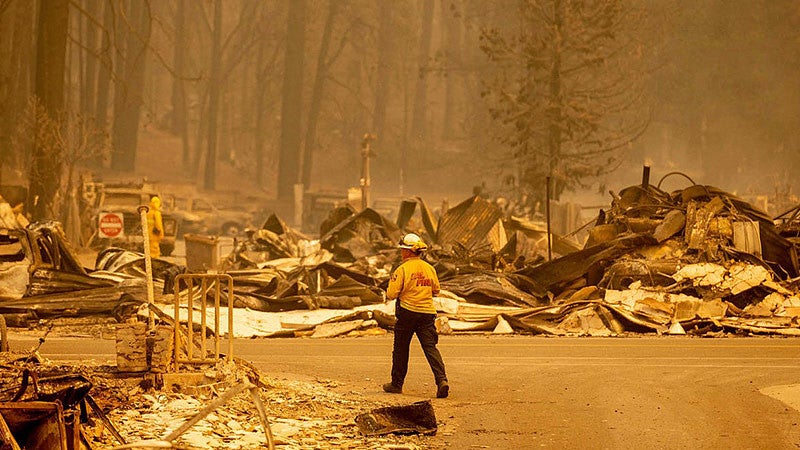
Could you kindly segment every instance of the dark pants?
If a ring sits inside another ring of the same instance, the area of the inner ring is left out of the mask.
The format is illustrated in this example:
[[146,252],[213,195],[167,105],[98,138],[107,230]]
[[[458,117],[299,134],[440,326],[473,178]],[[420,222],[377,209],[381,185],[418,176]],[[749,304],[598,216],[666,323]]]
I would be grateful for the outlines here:
[[407,310],[401,307],[398,302],[396,306],[396,322],[394,330],[394,337],[391,375],[394,386],[402,387],[408,370],[409,351],[410,343],[415,332],[435,378],[436,383],[447,380],[444,363],[441,355],[436,346],[438,342],[438,336],[434,323],[436,315],[420,313]]

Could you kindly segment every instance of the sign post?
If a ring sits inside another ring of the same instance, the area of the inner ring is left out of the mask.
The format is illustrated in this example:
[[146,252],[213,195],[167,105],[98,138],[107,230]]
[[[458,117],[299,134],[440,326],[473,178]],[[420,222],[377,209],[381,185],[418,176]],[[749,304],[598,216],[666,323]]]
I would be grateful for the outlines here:
[[147,218],[148,206],[142,205],[137,208],[140,215],[145,259],[145,263],[147,290],[149,310],[149,331],[154,329],[154,314],[152,306],[154,302],[154,292],[152,266]]

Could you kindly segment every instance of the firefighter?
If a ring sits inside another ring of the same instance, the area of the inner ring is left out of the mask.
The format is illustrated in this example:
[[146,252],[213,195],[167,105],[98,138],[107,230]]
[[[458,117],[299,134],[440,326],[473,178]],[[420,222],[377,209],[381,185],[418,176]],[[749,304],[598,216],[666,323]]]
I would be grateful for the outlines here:
[[391,382],[383,385],[383,391],[390,393],[401,393],[408,366],[410,341],[416,334],[434,376],[437,388],[436,394],[437,398],[446,398],[450,392],[442,356],[437,348],[438,336],[435,326],[436,309],[432,298],[440,292],[440,284],[434,268],[419,257],[428,248],[424,241],[416,234],[410,233],[402,237],[398,246],[401,250],[402,263],[391,275],[386,294],[388,299],[396,299],[395,310],[396,322],[394,330],[391,377]]
[[146,216],[147,220],[150,254],[151,258],[156,258],[160,257],[160,242],[164,235],[164,231],[161,212],[161,199],[157,196],[153,196],[150,201],[149,209]]

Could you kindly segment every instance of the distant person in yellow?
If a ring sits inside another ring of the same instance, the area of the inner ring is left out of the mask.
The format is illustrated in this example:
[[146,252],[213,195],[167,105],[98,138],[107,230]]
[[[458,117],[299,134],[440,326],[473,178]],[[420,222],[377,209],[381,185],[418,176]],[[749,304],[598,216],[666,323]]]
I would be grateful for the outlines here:
[[153,196],[150,201],[149,209],[146,215],[149,239],[150,254],[151,258],[156,258],[160,257],[160,241],[162,240],[164,233],[161,211],[161,199],[157,196]]
[[435,321],[437,312],[432,298],[440,292],[440,285],[435,269],[429,264],[421,259],[420,255],[428,248],[425,243],[417,234],[409,233],[402,237],[399,243],[403,263],[392,273],[386,292],[388,299],[396,299],[394,336],[392,360],[391,382],[383,385],[383,391],[390,393],[400,393],[408,370],[409,350],[411,339],[416,334],[434,376],[437,388],[436,398],[446,398],[450,392],[442,356],[437,348],[438,336],[435,326]]

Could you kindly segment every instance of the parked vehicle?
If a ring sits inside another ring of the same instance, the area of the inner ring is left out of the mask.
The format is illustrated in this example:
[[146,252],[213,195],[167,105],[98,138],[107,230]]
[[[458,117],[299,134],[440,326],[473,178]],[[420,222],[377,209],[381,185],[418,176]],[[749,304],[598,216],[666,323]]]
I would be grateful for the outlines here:
[[174,197],[169,213],[180,221],[180,234],[189,233],[228,236],[233,237],[243,232],[246,227],[253,227],[254,213],[243,208],[223,207],[214,204],[203,198]]
[[[102,186],[97,197],[98,242],[104,247],[113,246],[134,250],[142,251],[143,238],[141,224],[141,218],[138,208],[143,205],[149,205],[151,198],[159,193],[145,187],[114,187]],[[162,220],[164,227],[164,236],[160,243],[161,254],[168,257],[174,250],[176,237],[178,233],[178,219],[166,209],[162,211]],[[121,218],[120,230],[118,234],[102,233],[103,219],[116,219],[112,216]],[[169,204],[171,200],[161,197],[164,204]]]

